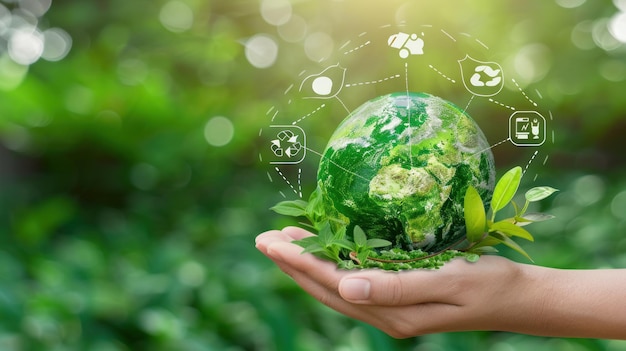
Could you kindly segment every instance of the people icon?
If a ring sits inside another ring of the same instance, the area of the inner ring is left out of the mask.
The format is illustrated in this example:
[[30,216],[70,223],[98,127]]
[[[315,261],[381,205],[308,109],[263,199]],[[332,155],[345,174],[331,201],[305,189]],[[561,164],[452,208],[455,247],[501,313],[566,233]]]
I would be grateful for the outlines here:
[[410,34],[400,32],[392,35],[388,39],[388,46],[399,50],[399,56],[404,59],[408,58],[411,55],[424,55],[423,47],[424,49],[424,40],[414,33]]
[[539,139],[539,134],[540,134],[539,130],[539,126],[540,124],[538,119],[536,118],[534,118],[531,124],[531,134],[533,135],[533,139]]

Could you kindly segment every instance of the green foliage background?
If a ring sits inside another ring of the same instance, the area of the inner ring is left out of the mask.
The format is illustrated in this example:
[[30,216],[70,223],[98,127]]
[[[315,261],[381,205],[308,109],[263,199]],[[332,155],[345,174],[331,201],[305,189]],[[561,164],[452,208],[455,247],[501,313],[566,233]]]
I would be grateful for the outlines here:
[[[22,83],[13,88],[0,84],[0,350],[426,350],[626,350],[626,342],[599,340],[542,338],[505,333],[479,332],[432,335],[397,341],[366,325],[337,314],[306,295],[254,248],[254,237],[260,232],[293,223],[267,211],[280,198],[275,184],[270,184],[257,154],[268,142],[258,137],[259,129],[268,126],[266,111],[305,66],[318,67],[303,56],[302,43],[280,43],[277,63],[269,69],[254,69],[243,53],[246,39],[260,32],[277,37],[276,28],[262,21],[258,1],[181,0],[193,9],[193,27],[179,33],[168,31],[159,21],[159,13],[167,1],[127,0],[91,1],[55,1],[39,25],[64,28],[74,42],[69,56],[58,62],[39,61],[31,65]],[[536,243],[524,247],[539,265],[568,268],[626,267],[626,160],[623,135],[626,131],[626,45],[611,43],[602,25],[619,10],[609,1],[583,1],[580,7],[564,8],[552,0],[512,1],[321,1],[293,1],[293,12],[306,19],[310,31],[324,30],[340,40],[400,17],[451,26],[478,36],[504,57],[529,44],[542,44],[537,59],[546,64],[545,75],[533,84],[547,92],[545,102],[556,116],[558,134],[548,166],[539,181],[562,191],[543,207],[558,218],[535,226]],[[230,118],[236,134],[225,147],[210,146],[204,135],[205,124],[215,115]],[[496,155],[501,171],[521,160],[506,151]],[[333,124],[318,125],[320,136],[333,130]],[[345,116],[326,116],[337,123]],[[360,97],[352,97],[351,105],[356,106]]]

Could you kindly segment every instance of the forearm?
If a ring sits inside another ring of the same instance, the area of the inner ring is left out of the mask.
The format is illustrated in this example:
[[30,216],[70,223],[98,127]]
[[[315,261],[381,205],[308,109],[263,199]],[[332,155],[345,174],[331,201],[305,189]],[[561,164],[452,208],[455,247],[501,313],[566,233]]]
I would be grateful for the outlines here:
[[626,270],[564,270],[533,266],[524,266],[523,270],[528,288],[519,290],[527,295],[520,297],[525,304],[519,312],[521,323],[516,331],[530,334],[551,336],[626,339]]

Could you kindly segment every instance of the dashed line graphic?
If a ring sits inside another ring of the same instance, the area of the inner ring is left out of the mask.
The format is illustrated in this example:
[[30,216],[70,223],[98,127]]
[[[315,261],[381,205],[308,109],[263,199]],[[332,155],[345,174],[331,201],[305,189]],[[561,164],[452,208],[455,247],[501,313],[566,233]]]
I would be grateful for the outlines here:
[[512,79],[512,81],[525,98],[532,104],[536,107],[538,106],[523,90],[520,86],[515,79]]
[[[345,172],[369,182],[370,180],[366,178],[359,174],[355,173],[333,161],[334,160],[329,159],[328,161],[332,164],[340,169]],[[323,160],[326,156],[314,150],[309,148],[304,148],[308,151],[319,156]]]
[[516,109],[514,107],[507,105],[504,104],[491,98],[489,98],[489,101],[502,107],[504,107],[511,110],[515,111]]
[[479,39],[475,39],[475,41],[486,49],[489,50],[489,47],[486,45],[481,41]]
[[371,44],[371,41],[368,40],[368,41],[361,45],[355,48],[348,51],[344,52],[344,55],[347,55],[352,53],[365,47],[366,46]]
[[538,155],[539,151],[535,151],[532,156],[528,163],[527,164],[523,172],[524,175],[528,169],[533,161],[536,157]]
[[500,145],[510,141],[512,139],[508,138],[492,145],[485,149],[475,153],[471,156],[475,155],[480,154],[486,151],[494,148]]
[[441,32],[448,37],[453,41],[456,42],[457,40],[451,35],[445,31],[446,30],[441,29]]
[[367,85],[376,84],[380,83],[393,79],[401,77],[400,73],[392,76],[377,80],[356,83],[346,84],[345,87],[350,87]]
[[326,106],[326,104],[322,104],[322,105],[318,107],[318,108],[306,115],[293,122],[292,121],[292,125],[295,125],[305,119],[311,116]]
[[[298,176],[298,189],[290,182],[278,167],[274,167],[277,172],[286,183],[294,192],[297,195],[301,198],[302,198],[301,186],[300,181],[300,174]],[[299,169],[299,174],[300,172],[301,174],[301,169]]]
[[469,100],[463,111],[463,113],[464,113],[468,110],[470,105],[475,97],[476,96],[472,94],[472,95]]
[[430,68],[443,77],[449,81],[453,83],[455,83],[457,82],[453,79],[449,77],[440,71],[432,65],[429,65],[429,69]]
[[[366,75],[349,75],[346,82],[345,68],[339,67],[344,72],[335,73],[325,70],[338,65],[325,65],[326,69],[321,72],[313,72],[309,69],[300,71],[293,85],[288,83],[281,98],[294,108],[301,99],[327,99],[290,113],[279,105],[266,106],[265,120],[271,120],[270,128],[281,128],[287,131],[299,129],[308,123],[318,123],[332,110],[343,108],[348,115],[354,111],[346,106],[341,89],[354,87],[353,91],[367,89],[383,90],[394,87],[394,91],[406,91],[408,96],[411,87],[416,83],[409,75],[409,66],[417,75],[418,64],[424,74],[443,85],[462,84],[470,94],[460,97],[459,102],[465,101],[464,113],[486,103],[481,98],[488,100],[486,108],[495,110],[499,115],[509,115],[519,113],[536,113],[546,98],[539,90],[524,83],[524,79],[508,77],[511,90],[501,96],[498,89],[507,84],[502,69],[497,62],[483,62],[470,57],[468,61],[457,60],[462,71],[447,66],[442,62],[430,60],[430,40],[436,40],[450,46],[464,45],[477,54],[491,48],[475,36],[459,30],[442,29],[430,24],[408,25],[406,21],[392,24],[384,23],[367,32],[355,32],[353,38],[338,41],[332,54],[320,59],[320,63],[336,58],[338,62],[364,55],[378,56],[379,48],[386,46],[396,49],[412,50],[399,56],[405,61],[397,61],[397,69],[382,71],[358,72]],[[303,181],[308,183],[308,176],[302,174],[309,171],[308,166],[282,166],[296,165],[303,160],[275,157],[266,151],[257,153],[259,161],[271,165],[265,170],[267,178],[277,188],[279,195],[285,198],[303,197]],[[515,142],[522,138],[515,135],[517,126],[526,122],[518,122],[516,118],[523,120],[526,114],[514,117],[509,116],[509,138],[502,140],[503,135],[481,145],[485,149],[466,157],[471,158],[491,149],[508,148],[507,142],[517,146],[540,146]],[[520,161],[524,174],[534,181],[542,175],[536,173],[535,168],[548,165],[549,159],[545,152],[529,150]],[[555,129],[540,125],[540,134],[555,144]],[[332,165],[356,178],[366,179],[352,171],[349,164],[341,165],[329,160]],[[394,46],[390,44],[391,39],[400,34],[408,36],[412,41]],[[303,144],[301,149],[323,159],[327,157]],[[273,131],[262,128],[258,130],[259,137],[268,138]],[[548,125],[556,117],[546,108],[544,121],[549,118]],[[484,66],[500,71],[495,77],[485,72]],[[414,128],[411,112],[408,107],[408,129]],[[412,60],[412,55],[424,55],[425,60]],[[423,49],[423,41],[427,44],[425,53]],[[527,101],[518,103],[521,96]],[[350,106],[355,102],[345,100]],[[409,156],[415,152],[410,148]],[[416,44],[418,37],[421,45]]]

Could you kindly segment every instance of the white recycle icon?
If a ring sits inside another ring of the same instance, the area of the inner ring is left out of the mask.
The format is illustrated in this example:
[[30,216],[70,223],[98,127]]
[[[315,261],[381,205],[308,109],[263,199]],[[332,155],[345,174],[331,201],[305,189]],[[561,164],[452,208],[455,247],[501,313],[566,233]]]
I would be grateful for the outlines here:
[[399,56],[405,60],[410,55],[421,55],[425,52],[423,50],[424,44],[424,40],[418,37],[418,35],[414,33],[409,35],[409,34],[403,32],[399,32],[396,34],[391,35],[388,39],[388,46],[399,50]]
[[291,158],[297,155],[303,148],[301,144],[298,140],[299,135],[294,134],[291,130],[281,130],[277,135],[277,139],[271,140],[271,149],[275,156],[280,157],[287,156],[285,157]]

